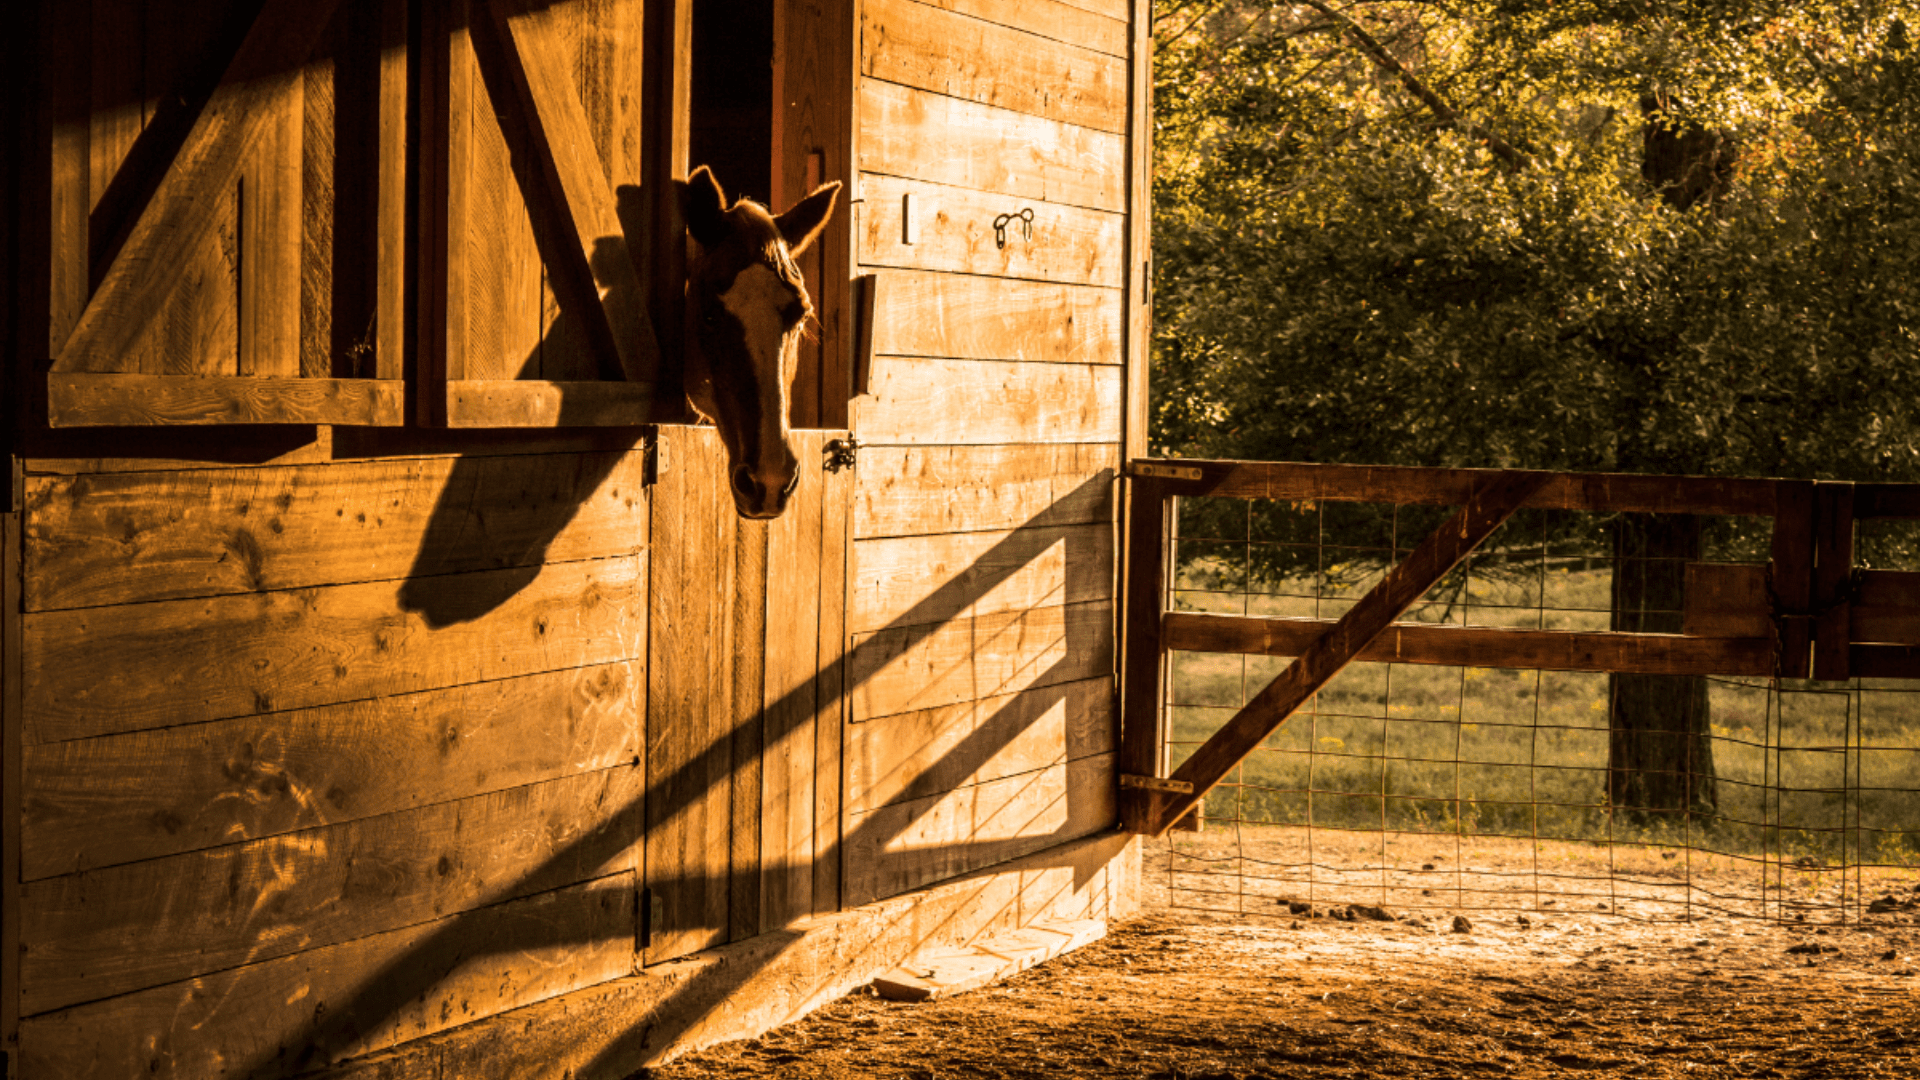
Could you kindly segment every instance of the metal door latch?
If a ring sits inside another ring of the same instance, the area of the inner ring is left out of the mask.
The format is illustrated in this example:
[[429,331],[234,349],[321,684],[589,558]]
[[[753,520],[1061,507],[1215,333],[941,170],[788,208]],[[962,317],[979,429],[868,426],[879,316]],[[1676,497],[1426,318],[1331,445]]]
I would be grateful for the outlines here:
[[825,468],[831,472],[838,472],[844,469],[853,467],[857,461],[857,455],[861,445],[857,437],[835,438],[824,445],[824,451],[827,457]]

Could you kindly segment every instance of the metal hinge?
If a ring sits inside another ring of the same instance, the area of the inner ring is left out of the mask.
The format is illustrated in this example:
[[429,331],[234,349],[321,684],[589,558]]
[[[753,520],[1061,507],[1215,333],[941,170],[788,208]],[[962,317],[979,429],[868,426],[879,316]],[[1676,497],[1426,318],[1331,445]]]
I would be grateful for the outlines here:
[[828,471],[835,472],[854,467],[857,462],[857,457],[861,444],[857,438],[849,437],[834,439],[825,444],[824,451],[827,457],[825,466]]
[[1140,477],[1198,481],[1204,478],[1201,467],[1135,460],[1128,465],[1129,475]]
[[1120,774],[1119,779],[1120,787],[1175,794],[1191,794],[1194,786],[1189,782],[1172,779],[1131,774]]

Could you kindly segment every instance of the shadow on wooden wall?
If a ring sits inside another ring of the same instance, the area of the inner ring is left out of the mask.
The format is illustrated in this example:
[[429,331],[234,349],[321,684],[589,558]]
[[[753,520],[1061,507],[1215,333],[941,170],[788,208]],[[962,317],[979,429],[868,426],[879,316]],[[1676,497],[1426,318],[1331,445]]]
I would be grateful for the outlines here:
[[[475,933],[473,915],[436,932],[365,977],[362,990],[319,1017],[275,1057],[240,1064],[234,1074],[272,1080],[324,1065],[411,1002],[420,1000],[447,974],[478,956],[566,944],[587,945],[577,921],[522,919]],[[622,1080],[634,1064],[667,1048],[803,937],[789,926],[762,934],[756,962],[705,966],[571,1075],[580,1080]],[[982,573],[962,572],[888,625],[916,642],[936,632],[1059,541],[1047,533],[1022,528],[981,554],[974,564]],[[498,897],[527,896],[574,883],[578,866],[612,864],[647,828],[647,800],[643,794],[608,817],[601,828],[564,849],[522,879],[497,888]],[[1070,692],[1071,680],[1057,680],[1057,669],[1088,650],[1112,650],[1111,637],[1103,628],[1068,624],[1061,660],[1017,673],[1018,684],[990,689],[992,695],[1033,688],[1000,709],[1035,718]],[[1028,823],[1050,817],[1064,824],[1018,837],[1028,852],[1088,834],[1069,824],[1112,815],[1112,791],[1069,783],[1064,790],[1065,814],[1052,804],[1039,809]],[[1023,730],[986,718],[933,766],[947,775],[972,776]],[[732,749],[724,737],[711,743],[657,787],[677,793],[698,791],[701,777],[728,774]],[[862,680],[886,665],[861,651],[884,639],[893,654],[900,637],[880,635],[854,647],[819,683],[840,686],[849,698]],[[840,850],[879,849],[899,836],[904,819],[874,813],[840,839]],[[431,534],[441,544],[457,543],[467,528],[467,491],[451,482],[442,498],[445,531]],[[448,619],[489,598],[444,599],[431,593],[431,575],[419,577],[418,601]],[[814,715],[812,708],[790,708],[783,699],[762,710],[768,746],[787,732],[780,723]],[[548,541],[564,521],[556,509],[532,515],[523,525],[528,543]],[[986,850],[980,864],[1004,862],[1026,852],[1006,850],[1006,839],[973,842]],[[1058,501],[1085,500],[1091,486],[1113,484],[1113,473],[1106,469]],[[1068,559],[1097,558],[1095,550],[1068,550]],[[1094,868],[1076,866],[1076,889]],[[1045,523],[1052,509],[1030,518],[1028,524]],[[630,922],[605,940],[633,932]],[[704,883],[725,894],[727,881]],[[424,550],[419,565],[432,566],[434,560]],[[793,694],[817,692],[811,684]]]

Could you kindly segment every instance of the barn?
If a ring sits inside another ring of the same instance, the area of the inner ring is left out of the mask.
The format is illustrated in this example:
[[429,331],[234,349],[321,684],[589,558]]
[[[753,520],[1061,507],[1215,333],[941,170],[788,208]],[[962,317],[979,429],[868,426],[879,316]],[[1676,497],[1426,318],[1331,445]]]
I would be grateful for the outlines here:
[[[6,192],[9,496],[3,523],[0,1021],[7,1077],[617,1077],[694,1047],[764,1031],[929,951],[1025,932],[1083,937],[1136,904],[1140,846],[1118,824],[1119,465],[1145,451],[1147,1],[1122,0],[31,0],[3,46],[24,106],[8,111]],[[727,189],[782,209],[829,180],[843,183],[840,208],[800,264],[818,314],[790,399],[802,470],[787,512],[768,522],[735,514],[720,439],[689,412],[681,384],[685,250],[674,181],[703,163]]]

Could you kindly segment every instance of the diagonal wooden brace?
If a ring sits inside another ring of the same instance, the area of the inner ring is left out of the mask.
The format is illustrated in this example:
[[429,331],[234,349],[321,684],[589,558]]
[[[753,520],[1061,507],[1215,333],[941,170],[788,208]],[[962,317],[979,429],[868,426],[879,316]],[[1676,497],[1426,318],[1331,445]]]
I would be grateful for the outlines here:
[[1443,524],[1249,702],[1175,771],[1170,779],[1192,785],[1186,794],[1155,792],[1149,835],[1161,836],[1186,815],[1244,759],[1414,603],[1500,526],[1552,477],[1546,472],[1502,471],[1477,483],[1464,506]]

